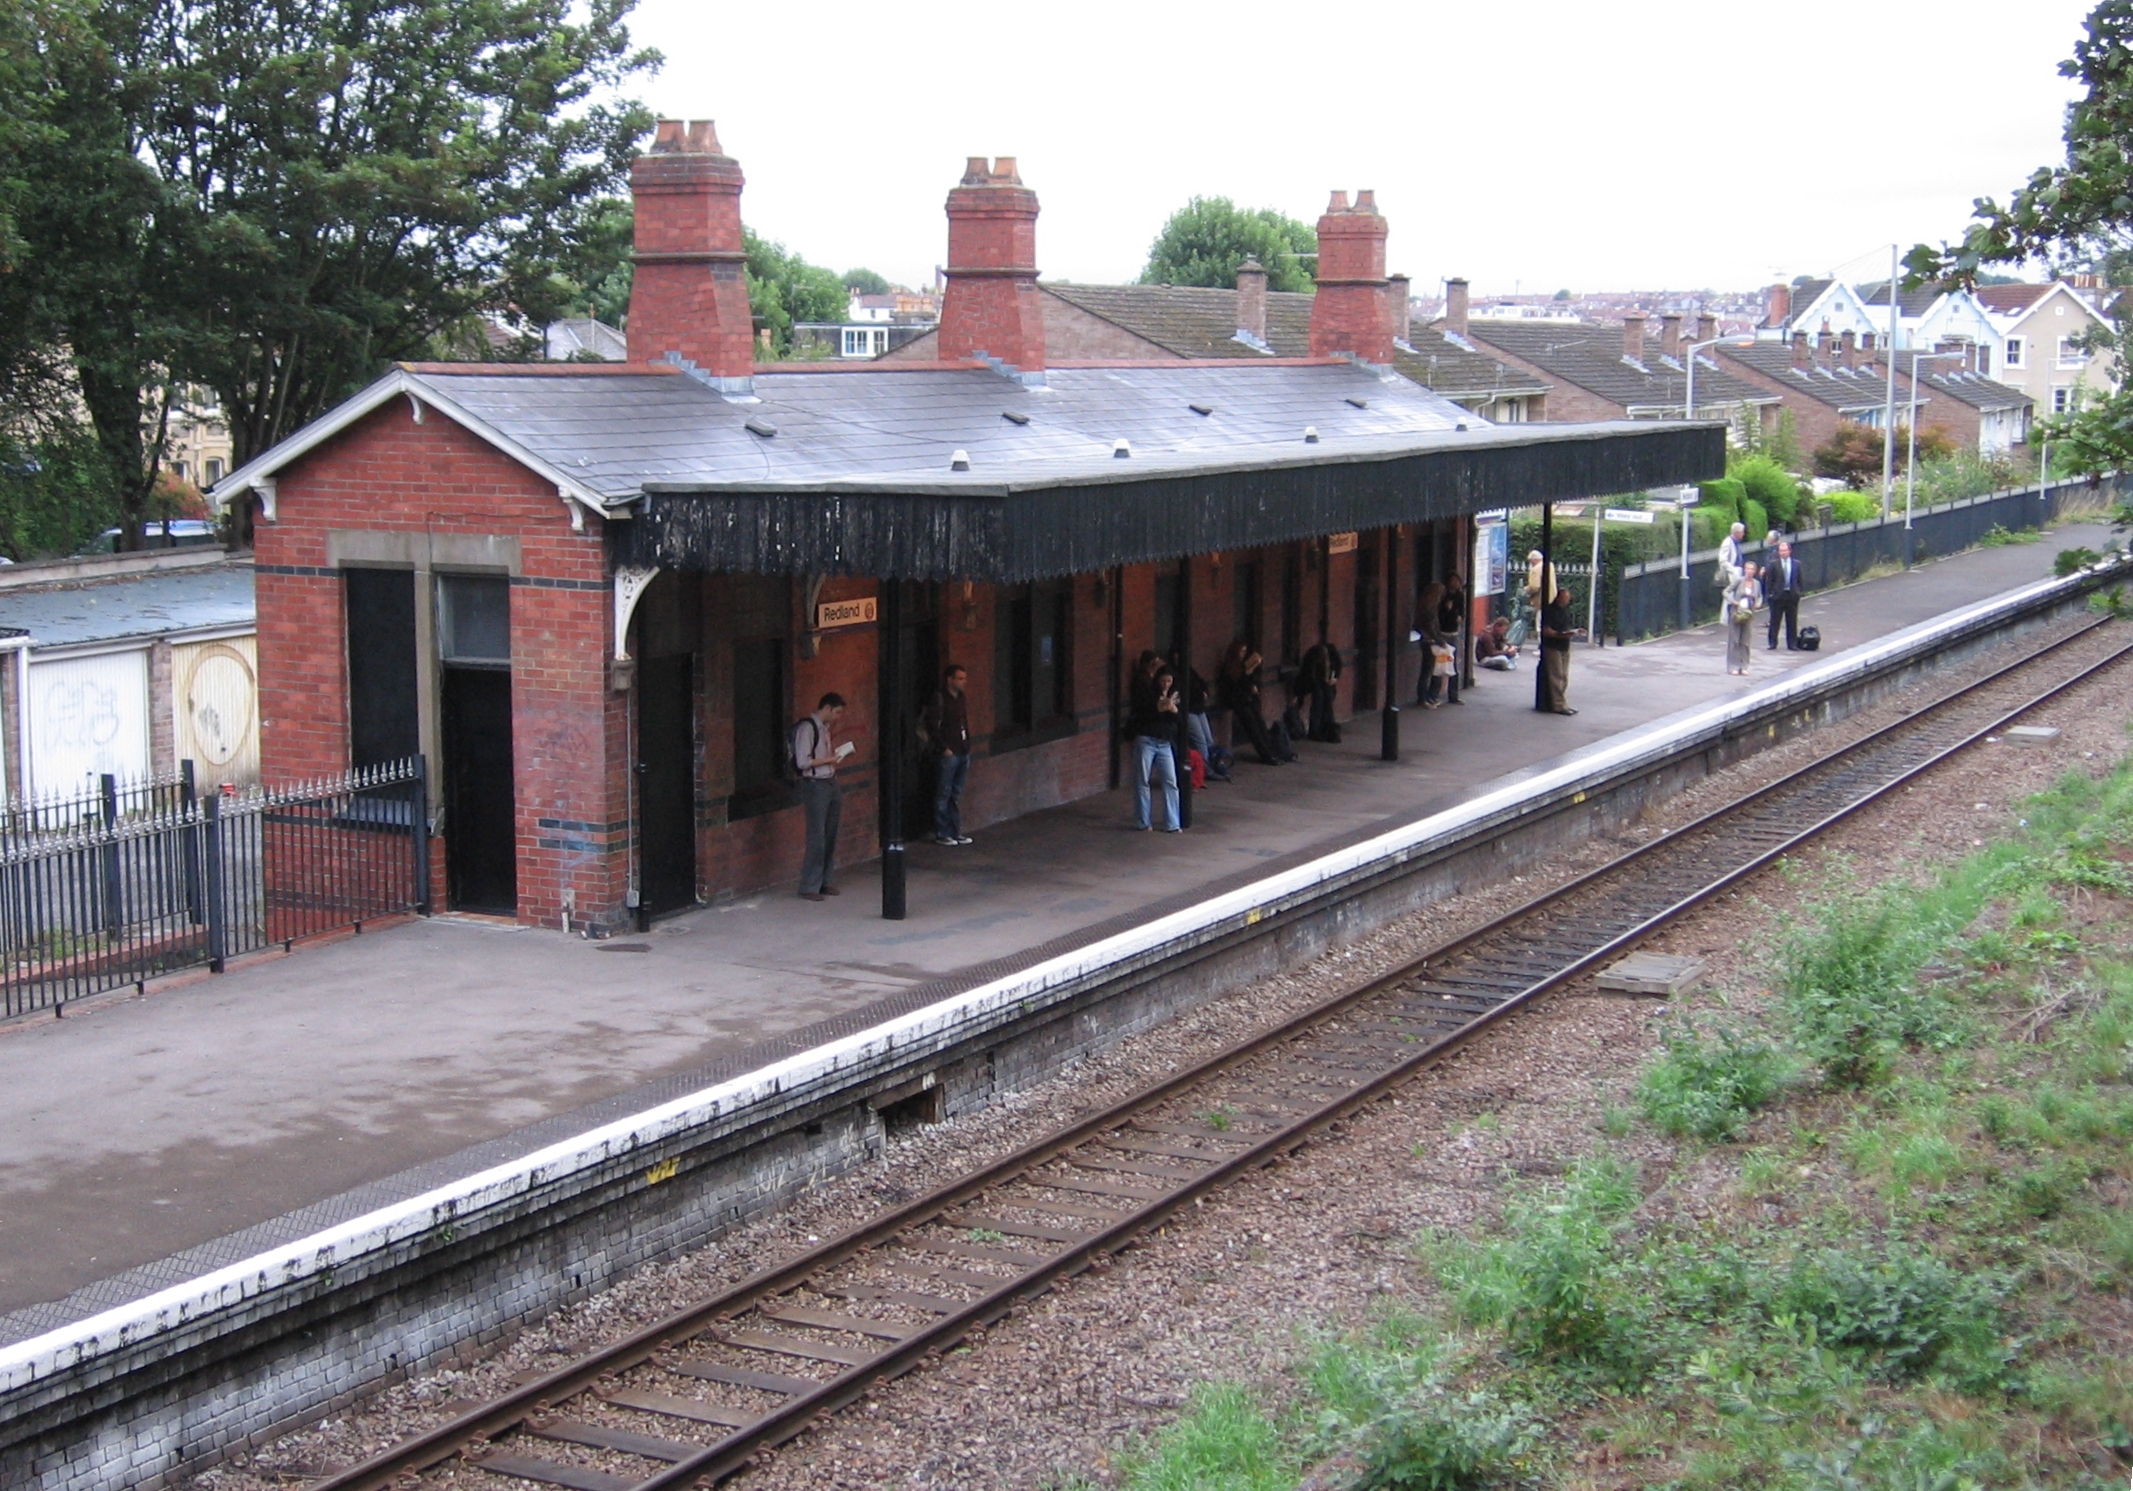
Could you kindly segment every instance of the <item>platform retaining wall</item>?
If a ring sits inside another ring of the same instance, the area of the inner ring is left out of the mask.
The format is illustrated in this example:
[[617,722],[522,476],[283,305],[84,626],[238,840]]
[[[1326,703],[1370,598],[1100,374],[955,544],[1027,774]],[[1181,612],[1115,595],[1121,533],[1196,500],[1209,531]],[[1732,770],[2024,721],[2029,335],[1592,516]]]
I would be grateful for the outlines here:
[[484,1355],[510,1334],[646,1264],[673,1258],[878,1153],[883,1135],[875,1103],[930,1073],[948,1115],[1054,1076],[1071,1062],[1244,984],[1296,965],[1454,892],[1496,882],[1592,836],[1618,830],[1692,782],[1810,727],[1848,716],[1926,674],[2082,606],[2097,577],[2040,585],[1839,657],[1819,678],[1791,679],[1686,719],[1646,747],[1602,748],[1436,819],[1462,819],[1439,835],[1402,832],[1332,856],[1163,921],[1133,946],[1056,960],[1063,969],[1023,997],[1008,978],[723,1088],[707,1103],[680,1102],[594,1134],[573,1154],[545,1152],[410,1203],[364,1232],[365,1221],[94,1320],[0,1351],[0,1486],[56,1491],[165,1486],[419,1371]]

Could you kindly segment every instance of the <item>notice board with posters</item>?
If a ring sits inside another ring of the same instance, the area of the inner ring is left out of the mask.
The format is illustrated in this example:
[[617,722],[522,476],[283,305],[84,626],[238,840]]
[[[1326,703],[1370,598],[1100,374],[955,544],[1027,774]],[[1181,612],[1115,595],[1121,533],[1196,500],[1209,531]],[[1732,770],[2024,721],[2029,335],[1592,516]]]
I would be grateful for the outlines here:
[[1508,580],[1508,548],[1509,534],[1508,515],[1503,513],[1477,515],[1474,528],[1474,552],[1471,572],[1474,578],[1473,593],[1478,596],[1497,595],[1505,592]]

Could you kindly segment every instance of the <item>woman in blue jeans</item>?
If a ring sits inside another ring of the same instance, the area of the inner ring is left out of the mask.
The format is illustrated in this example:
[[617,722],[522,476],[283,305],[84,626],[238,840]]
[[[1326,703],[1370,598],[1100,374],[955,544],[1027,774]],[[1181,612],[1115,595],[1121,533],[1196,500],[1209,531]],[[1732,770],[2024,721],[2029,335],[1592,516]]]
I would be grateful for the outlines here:
[[1151,776],[1162,787],[1167,813],[1164,832],[1180,832],[1176,747],[1180,731],[1181,703],[1172,672],[1166,667],[1158,670],[1146,688],[1136,691],[1130,726],[1137,746],[1134,779],[1136,829],[1151,829]]

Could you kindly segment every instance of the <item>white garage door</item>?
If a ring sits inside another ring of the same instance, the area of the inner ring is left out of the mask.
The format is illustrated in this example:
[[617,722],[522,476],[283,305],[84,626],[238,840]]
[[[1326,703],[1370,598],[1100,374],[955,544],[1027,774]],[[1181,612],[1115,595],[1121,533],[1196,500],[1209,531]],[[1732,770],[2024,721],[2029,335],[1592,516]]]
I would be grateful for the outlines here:
[[145,649],[50,661],[32,660],[29,672],[29,782],[34,793],[71,792],[93,788],[96,776],[107,773],[124,778],[146,777],[149,767],[148,668]]

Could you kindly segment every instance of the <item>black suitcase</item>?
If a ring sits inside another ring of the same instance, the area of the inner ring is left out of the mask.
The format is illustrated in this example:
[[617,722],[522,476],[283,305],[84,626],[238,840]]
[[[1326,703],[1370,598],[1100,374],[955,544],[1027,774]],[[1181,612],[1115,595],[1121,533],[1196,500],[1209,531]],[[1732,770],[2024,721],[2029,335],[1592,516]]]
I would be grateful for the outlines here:
[[1818,651],[1821,644],[1821,635],[1817,627],[1810,625],[1799,629],[1796,639],[1798,649],[1808,651]]

